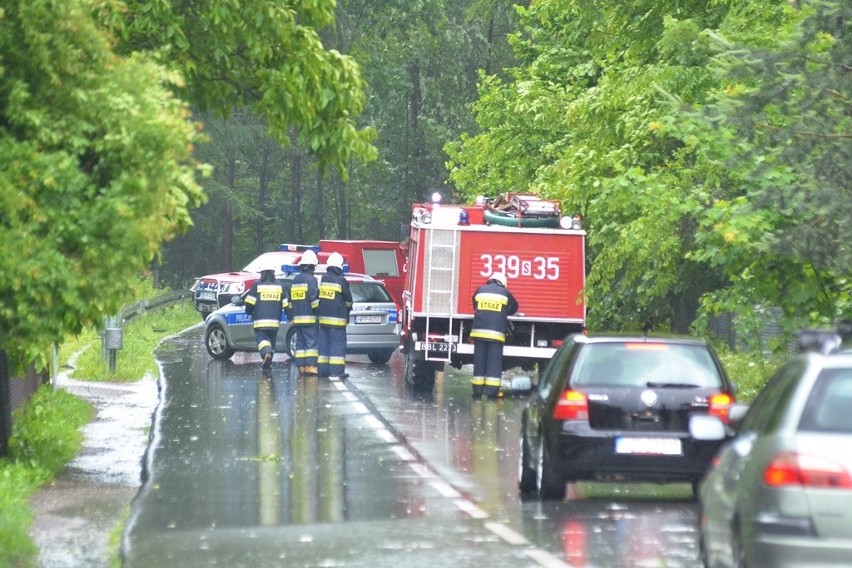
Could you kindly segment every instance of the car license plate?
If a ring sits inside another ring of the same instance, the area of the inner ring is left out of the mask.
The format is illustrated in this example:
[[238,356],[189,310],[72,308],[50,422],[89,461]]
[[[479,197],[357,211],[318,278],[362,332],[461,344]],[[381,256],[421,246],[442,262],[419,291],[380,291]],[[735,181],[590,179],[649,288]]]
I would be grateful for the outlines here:
[[450,352],[451,348],[450,344],[445,342],[427,342],[426,345],[428,351],[435,352]]
[[378,315],[360,315],[355,317],[355,324],[378,324],[382,323],[382,316]]
[[676,438],[658,438],[636,437],[620,437],[615,439],[615,452],[621,454],[637,454],[660,455],[682,455],[682,444],[680,439]]
[[218,298],[216,298],[216,293],[213,291],[204,291],[199,294],[198,298],[202,300],[214,301]]

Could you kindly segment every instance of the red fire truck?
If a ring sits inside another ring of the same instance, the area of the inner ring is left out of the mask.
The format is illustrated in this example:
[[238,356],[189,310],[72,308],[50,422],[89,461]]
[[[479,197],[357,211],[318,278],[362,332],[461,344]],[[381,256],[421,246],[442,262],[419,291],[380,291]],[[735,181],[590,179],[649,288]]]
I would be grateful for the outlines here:
[[413,208],[409,237],[407,281],[403,296],[401,349],[405,358],[405,377],[407,384],[416,390],[432,390],[436,372],[448,363],[457,368],[472,362],[473,344],[469,337],[473,314],[473,293],[497,271],[507,275],[508,287],[519,303],[518,313],[510,318],[510,329],[504,349],[504,367],[530,370],[549,359],[566,336],[584,330],[586,313],[583,292],[585,277],[585,234],[577,217],[562,217],[558,202],[542,200],[533,195],[506,194],[495,200],[478,199],[475,205],[416,204]]

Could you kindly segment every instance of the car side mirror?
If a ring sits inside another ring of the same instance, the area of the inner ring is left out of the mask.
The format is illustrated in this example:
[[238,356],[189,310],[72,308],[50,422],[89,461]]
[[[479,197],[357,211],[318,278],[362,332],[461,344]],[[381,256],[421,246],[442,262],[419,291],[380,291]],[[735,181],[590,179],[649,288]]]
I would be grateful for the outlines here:
[[695,414],[690,417],[689,424],[689,431],[692,438],[699,441],[720,441],[725,439],[727,433],[725,424],[721,419],[715,416],[704,414]]
[[743,403],[735,403],[730,406],[728,413],[728,417],[729,423],[734,429],[738,429],[746,415],[750,407],[750,405]]
[[241,305],[245,302],[244,301],[240,295],[235,295],[230,298],[230,303],[234,305]]

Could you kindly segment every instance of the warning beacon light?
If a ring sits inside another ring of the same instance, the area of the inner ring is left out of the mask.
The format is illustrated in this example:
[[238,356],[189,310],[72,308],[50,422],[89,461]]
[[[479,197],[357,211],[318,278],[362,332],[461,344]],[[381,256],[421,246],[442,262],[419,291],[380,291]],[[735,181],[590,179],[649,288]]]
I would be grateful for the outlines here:
[[442,199],[442,195],[438,192],[437,191],[432,194],[431,199],[432,204],[437,205],[441,203]]

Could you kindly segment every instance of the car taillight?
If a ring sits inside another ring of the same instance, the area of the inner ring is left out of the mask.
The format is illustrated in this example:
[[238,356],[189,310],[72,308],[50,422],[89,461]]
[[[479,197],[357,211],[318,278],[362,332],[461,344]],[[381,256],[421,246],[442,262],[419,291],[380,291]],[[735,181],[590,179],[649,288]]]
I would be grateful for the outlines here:
[[852,489],[852,476],[840,464],[824,458],[791,452],[782,452],[775,456],[764,470],[763,479],[766,484],[774,487],[799,486]]
[[728,413],[731,405],[735,402],[734,397],[726,393],[717,393],[708,397],[709,415],[716,416],[721,420],[726,423],[728,422]]
[[588,400],[586,395],[582,392],[571,390],[566,390],[559,398],[553,412],[553,418],[557,420],[588,420],[589,414]]

